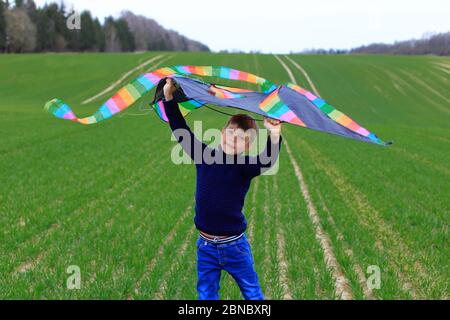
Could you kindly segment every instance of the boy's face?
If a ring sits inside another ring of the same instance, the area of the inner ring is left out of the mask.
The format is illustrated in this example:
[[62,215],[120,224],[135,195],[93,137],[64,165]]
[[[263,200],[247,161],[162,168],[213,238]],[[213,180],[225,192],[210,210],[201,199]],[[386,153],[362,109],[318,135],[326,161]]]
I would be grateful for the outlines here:
[[228,154],[239,154],[249,149],[251,145],[251,141],[250,130],[246,132],[235,124],[232,123],[222,130],[221,142],[221,146],[224,152]]

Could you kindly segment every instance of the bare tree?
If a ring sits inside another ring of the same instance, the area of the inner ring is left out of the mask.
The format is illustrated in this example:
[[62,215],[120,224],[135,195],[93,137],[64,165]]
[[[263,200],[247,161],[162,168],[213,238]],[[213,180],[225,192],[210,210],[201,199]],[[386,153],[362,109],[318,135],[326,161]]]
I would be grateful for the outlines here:
[[27,14],[26,10],[22,8],[15,8],[5,12],[6,28],[6,34],[8,41],[8,50],[12,52],[22,53],[23,52],[33,52],[36,46],[36,42],[37,34],[35,26]]
[[142,51],[147,50],[187,51],[210,51],[208,47],[200,42],[191,40],[175,31],[165,29],[154,20],[141,15],[136,15],[129,11],[124,11],[121,16],[128,24],[129,27],[135,38],[136,50]]

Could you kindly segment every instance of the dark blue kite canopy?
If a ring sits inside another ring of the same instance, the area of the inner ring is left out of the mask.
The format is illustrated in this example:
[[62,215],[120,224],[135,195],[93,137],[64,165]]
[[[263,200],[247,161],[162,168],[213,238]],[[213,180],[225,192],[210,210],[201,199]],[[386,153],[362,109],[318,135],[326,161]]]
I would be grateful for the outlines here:
[[[166,78],[173,78],[179,87],[178,93],[181,97],[177,101],[184,116],[208,103],[223,108],[237,108],[307,128],[374,144],[385,146],[392,143],[383,141],[349,117],[336,109],[321,98],[295,84],[289,83],[278,85],[256,75],[242,71],[221,66],[173,66],[159,69],[151,73],[143,74],[121,89],[112,97],[105,102],[93,115],[83,118],[78,118],[67,104],[58,99],[53,99],[46,104],[45,108],[57,117],[81,123],[86,125],[97,123],[109,118],[131,106],[144,95],[157,86],[155,98],[152,104],[159,117],[164,121],[168,121],[165,112],[161,92]],[[260,85],[262,92],[239,88],[219,85],[188,77],[187,75],[207,76],[247,82]]]

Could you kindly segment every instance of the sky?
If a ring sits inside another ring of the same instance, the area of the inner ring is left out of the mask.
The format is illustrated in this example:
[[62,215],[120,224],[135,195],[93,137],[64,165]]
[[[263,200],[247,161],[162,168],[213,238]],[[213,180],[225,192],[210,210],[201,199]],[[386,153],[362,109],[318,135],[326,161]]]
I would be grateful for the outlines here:
[[[154,19],[165,28],[174,30],[189,38],[204,43],[213,51],[227,50],[258,51],[265,53],[281,53],[298,52],[310,48],[339,49],[347,49],[376,42],[391,43],[397,41],[421,38],[425,33],[450,31],[450,0],[442,0],[285,0],[270,1],[266,0],[134,0],[121,1],[116,0],[64,0],[69,7],[74,6],[76,10],[88,10],[102,20],[109,15],[118,17],[124,9]],[[34,0],[40,6],[52,0]]]

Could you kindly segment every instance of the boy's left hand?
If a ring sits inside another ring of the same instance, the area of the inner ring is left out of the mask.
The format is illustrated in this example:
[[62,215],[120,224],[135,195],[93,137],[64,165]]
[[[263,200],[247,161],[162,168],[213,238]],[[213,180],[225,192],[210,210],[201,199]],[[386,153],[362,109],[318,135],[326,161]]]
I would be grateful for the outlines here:
[[173,94],[177,89],[172,78],[166,78],[166,83],[163,88],[163,90],[166,101],[169,101],[173,99]]

